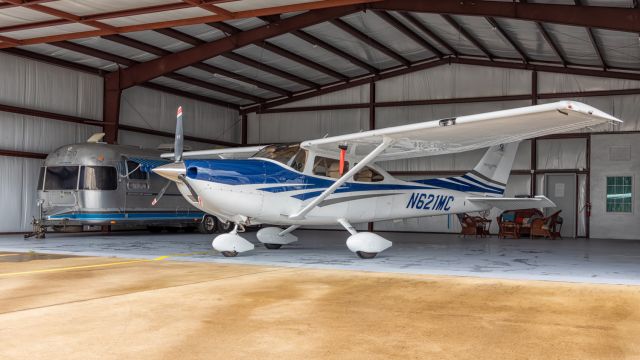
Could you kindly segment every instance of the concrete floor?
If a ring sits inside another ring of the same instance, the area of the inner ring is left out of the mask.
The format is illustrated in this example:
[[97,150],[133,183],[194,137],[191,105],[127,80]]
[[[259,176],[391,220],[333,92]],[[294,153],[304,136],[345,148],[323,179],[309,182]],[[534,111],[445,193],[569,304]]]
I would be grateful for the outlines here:
[[0,359],[307,359],[581,359],[640,359],[640,287],[625,285],[603,285],[398,274],[388,273],[170,261],[163,258],[145,259],[44,256],[36,254],[0,253]]
[[640,285],[640,241],[592,239],[575,239],[553,240],[534,239],[462,238],[455,235],[400,233],[379,233],[394,242],[394,246],[371,260],[361,260],[348,250],[344,243],[348,235],[345,231],[300,230],[295,232],[300,240],[279,250],[268,250],[258,243],[253,232],[245,233],[247,239],[257,244],[254,251],[241,254],[235,258],[224,258],[213,250],[210,245],[212,236],[197,234],[151,234],[143,232],[101,234],[49,234],[45,240],[25,239],[18,235],[0,236],[0,251],[32,251],[93,256],[112,256],[128,258],[151,258],[169,255],[172,260],[329,269],[358,270],[393,273],[471,276],[494,278]]

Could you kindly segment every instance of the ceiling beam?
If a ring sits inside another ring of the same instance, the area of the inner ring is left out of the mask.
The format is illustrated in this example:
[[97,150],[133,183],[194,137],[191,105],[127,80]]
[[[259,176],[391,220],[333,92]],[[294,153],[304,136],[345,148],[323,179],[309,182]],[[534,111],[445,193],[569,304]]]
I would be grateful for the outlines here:
[[31,10],[35,11],[56,17],[66,20],[70,22],[82,24],[102,30],[112,31],[116,31],[116,28],[110,25],[102,23],[98,21],[90,19],[84,19],[80,16],[50,7],[42,5],[35,3],[25,3],[21,0],[3,0],[13,4],[22,6]]
[[[113,30],[101,29],[60,34],[42,36],[34,38],[29,38],[20,40],[20,45],[27,45],[60,41],[106,35],[117,33],[123,33],[174,27],[201,24],[211,22],[223,21],[231,19],[238,19],[294,12],[298,12],[331,9],[337,9],[354,6],[360,7],[367,3],[381,0],[319,0],[288,5],[270,6],[256,9],[233,12],[232,17],[220,14],[207,16],[193,17],[124,26],[114,28]],[[82,20],[99,20],[103,14],[95,14],[95,16],[85,16]],[[133,16],[126,13],[130,10],[122,10],[120,15],[114,17]],[[16,46],[6,42],[0,44],[0,48]],[[192,7],[192,5],[180,2],[186,7]],[[61,21],[68,21],[70,20],[61,19]]]
[[[261,41],[254,44],[253,45],[257,46],[283,57],[325,74],[336,79],[343,80],[347,79],[347,76],[325,66],[310,60],[304,57],[294,53],[281,47],[266,41]],[[231,25],[221,22],[216,23],[209,23],[208,25],[213,27],[229,35],[234,35],[240,33],[241,30]]]
[[565,5],[542,3],[527,3],[508,1],[462,1],[440,0],[421,1],[407,0],[387,0],[368,4],[371,9],[432,13],[441,14],[498,17],[560,24],[640,33],[640,13],[627,8],[617,7]]
[[380,70],[354,56],[345,52],[330,44],[318,38],[303,30],[294,30],[291,34],[315,46],[318,46],[350,62],[355,65],[372,73],[376,73]]
[[494,56],[473,36],[462,26],[457,22],[449,15],[445,14],[441,14],[442,18],[461,34],[465,38],[470,42],[484,54],[490,60],[492,60]]
[[416,33],[400,21],[388,13],[384,11],[375,11],[374,13],[386,22],[404,35],[436,56],[442,58],[444,54],[434,46]]
[[496,31],[498,31],[503,38],[521,57],[523,62],[525,63],[529,62],[528,56],[525,52],[509,35],[494,18],[490,17],[486,17],[486,19]]
[[[270,85],[254,79],[202,62],[192,65],[192,67],[205,71],[214,75],[216,74],[248,84],[285,96],[291,95],[291,92],[275,86]],[[172,53],[171,52],[155,46],[121,35],[104,35],[102,38],[152,54],[159,56],[164,56]]]
[[[83,45],[67,41],[50,44],[55,46],[79,53],[130,67],[141,63],[134,60]],[[214,84],[177,73],[164,74],[168,78],[210,90],[222,93],[238,98],[249,100],[253,102],[264,101],[265,99]],[[219,100],[221,106],[238,106],[225,101]]]
[[[120,87],[123,89],[140,84],[162,75],[210,58],[226,53],[245,46],[298,29],[313,25],[358,11],[361,6],[345,6],[347,7],[332,8],[310,11],[274,23],[249,30],[217,40],[199,45],[191,48],[140,64],[131,67],[120,72]],[[109,74],[107,76],[117,76]]]
[[330,20],[330,23],[357,39],[381,52],[387,56],[404,65],[408,66],[411,62],[386,46],[347,23],[339,18],[334,18],[336,19]]
[[[229,59],[274,75],[302,85],[306,87],[315,88],[320,85],[308,80],[307,80],[283,70],[278,69],[263,63],[233,52],[226,52],[219,55]],[[160,29],[156,31],[165,35],[194,46],[198,46],[206,44],[206,42],[200,39],[173,29]]]
[[184,2],[189,4],[220,15],[228,16],[232,19],[234,17],[234,13],[218,6],[212,4],[206,1],[200,0],[181,0]]
[[421,22],[412,14],[407,12],[400,12],[401,16],[402,16],[408,21],[424,33],[443,47],[447,49],[452,55],[457,56],[459,55],[457,50],[435,33],[427,27]]
[[568,63],[561,50],[554,40],[553,40],[548,32],[545,28],[543,24],[539,22],[536,22],[537,27],[543,36],[543,37],[548,44],[552,49],[556,55],[559,59],[563,66],[567,66],[569,64]]
[[[604,70],[607,70],[608,66],[599,46],[593,32],[593,30],[591,27],[587,27],[586,30],[590,41],[602,65]],[[577,6],[581,6],[583,5],[581,0],[574,0],[574,2]]]
[[640,81],[640,73],[635,73],[615,71],[604,71],[600,69],[573,67],[563,67],[555,65],[544,65],[529,63],[525,63],[510,61],[492,61],[484,59],[476,59],[451,56],[447,58],[431,61],[415,63],[408,67],[399,66],[392,69],[386,69],[378,75],[367,75],[354,78],[347,82],[334,83],[314,91],[308,91],[308,90],[297,92],[290,98],[277,100],[241,107],[241,114],[261,111],[294,102],[366,84],[372,81],[377,81],[410,73],[452,63],[499,68],[527,70],[543,72],[589,76],[608,78],[613,78],[635,80]]

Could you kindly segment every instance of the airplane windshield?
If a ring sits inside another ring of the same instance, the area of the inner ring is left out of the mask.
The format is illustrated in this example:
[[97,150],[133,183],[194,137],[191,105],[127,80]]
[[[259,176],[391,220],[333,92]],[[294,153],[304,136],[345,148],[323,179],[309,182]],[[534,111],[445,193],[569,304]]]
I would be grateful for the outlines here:
[[286,165],[290,165],[291,160],[293,159],[295,155],[299,152],[300,148],[299,144],[289,144],[287,145],[273,145],[267,146],[259,151],[252,157],[258,158],[262,158],[271,159],[277,161]]

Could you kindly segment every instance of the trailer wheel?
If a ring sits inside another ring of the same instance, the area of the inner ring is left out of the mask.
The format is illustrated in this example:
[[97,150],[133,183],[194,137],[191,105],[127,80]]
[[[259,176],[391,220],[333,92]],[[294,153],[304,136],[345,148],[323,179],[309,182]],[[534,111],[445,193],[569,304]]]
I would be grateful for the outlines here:
[[229,221],[227,222],[219,221],[219,231],[222,233],[226,233],[231,232],[235,225],[233,222]]
[[206,234],[210,234],[215,233],[218,227],[218,223],[216,218],[214,216],[210,215],[205,215],[202,220],[199,227],[200,227],[200,232]]

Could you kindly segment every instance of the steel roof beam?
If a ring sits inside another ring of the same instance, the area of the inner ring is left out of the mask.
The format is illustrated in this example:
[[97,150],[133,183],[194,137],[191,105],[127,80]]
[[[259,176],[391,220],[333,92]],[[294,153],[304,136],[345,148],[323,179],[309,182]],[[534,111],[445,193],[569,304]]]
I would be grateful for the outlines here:
[[[586,30],[589,37],[591,43],[599,59],[602,64],[604,70],[605,70],[609,67],[608,66],[599,46],[593,32],[593,30],[591,27],[587,27]],[[577,6],[581,6],[583,5],[581,0],[574,0],[574,1]]]
[[[361,6],[347,6],[310,11],[274,23],[249,30],[214,41],[195,46],[191,48],[140,64],[136,65],[124,70],[119,74],[120,78],[119,86],[123,89],[140,84],[159,76],[191,65],[257,42],[302,28],[313,25],[358,11]],[[111,74],[107,76],[116,76]]]
[[[308,12],[335,9],[344,9],[354,6],[359,8],[370,2],[380,0],[343,0],[339,1],[333,0],[318,0],[316,1],[267,7],[256,9],[233,12],[233,16],[217,15],[202,16],[146,23],[117,27],[113,29],[101,29],[60,34],[40,36],[35,38],[28,38],[19,40],[19,45],[28,45],[99,36],[112,34],[150,30],[172,27],[191,25],[235,19],[247,18],[285,13],[306,11]],[[111,14],[112,17],[117,17],[132,16],[135,10],[141,11],[142,8],[118,11],[119,15],[115,16]],[[93,20],[98,20],[106,15],[104,14],[94,14],[96,15],[82,17],[82,21]],[[0,43],[0,48],[15,46],[14,44],[6,43]],[[64,19],[60,19],[62,25],[71,21]],[[186,7],[192,7],[192,5],[184,3],[177,3],[182,4]],[[165,11],[159,9],[151,12],[158,12]],[[169,4],[167,6],[177,6],[174,4]]]
[[[52,45],[72,51],[130,67],[141,63],[134,60],[83,45],[72,42],[65,41],[50,44]],[[226,94],[237,98],[249,100],[255,102],[266,100],[265,99],[215,84],[176,73],[170,73],[163,75],[169,78],[210,90]],[[231,104],[221,100],[221,105],[228,106]],[[238,106],[234,104],[231,106]]]
[[543,72],[590,76],[606,78],[613,78],[635,80],[640,80],[640,73],[635,73],[616,71],[604,71],[600,69],[572,67],[565,67],[550,65],[543,65],[510,61],[492,61],[484,59],[475,59],[449,56],[443,59],[427,62],[422,62],[413,64],[409,67],[398,66],[391,69],[386,69],[378,75],[365,75],[354,78],[347,82],[339,82],[325,86],[321,89],[313,91],[308,90],[296,92],[292,97],[279,100],[263,102],[263,103],[241,107],[241,113],[246,113],[255,112],[287,104],[293,102],[318,96],[366,84],[372,81],[377,81],[434,67],[454,63],[487,67],[528,70]]
[[409,38],[416,43],[429,51],[438,57],[442,58],[444,54],[438,49],[430,43],[416,33],[404,24],[388,13],[384,11],[375,11],[374,13],[386,22],[404,35]]
[[[191,66],[215,75],[217,74],[255,86],[285,96],[289,96],[291,92],[269,84],[264,83],[255,79],[240,75],[235,73],[206,63],[200,62]],[[159,56],[163,56],[171,54],[171,52],[163,49],[134,39],[121,35],[104,35],[102,38],[124,45]]]
[[486,17],[486,19],[496,31],[498,31],[505,41],[519,54],[522,59],[523,63],[528,63],[529,61],[528,57],[524,50],[518,45],[500,25],[494,18],[490,17]]
[[314,36],[309,33],[302,30],[296,30],[290,33],[296,36],[301,39],[306,41],[314,46],[318,46],[346,60],[359,67],[367,70],[372,73],[376,73],[380,70],[376,68],[352,55],[347,53],[324,41]]
[[[302,85],[306,87],[316,88],[320,85],[308,80],[307,80],[285,71],[273,67],[254,60],[242,55],[231,52],[220,53],[219,55],[240,63],[250,67],[256,68],[260,70]],[[170,37],[192,45],[195,47],[207,44],[205,41],[173,29],[161,29],[156,31]]]
[[344,21],[338,18],[329,21],[333,24],[333,25],[357,39],[372,47],[405,66],[409,66],[410,61],[395,52],[386,46],[355,28]]
[[449,15],[445,14],[441,14],[442,18],[461,34],[464,37],[483,53],[484,53],[486,57],[491,60],[495,57],[474,37],[463,27],[458,23]]
[[563,66],[567,66],[568,63],[561,51],[559,47],[551,37],[549,33],[547,31],[542,23],[538,22],[536,22],[536,24],[543,37],[548,44],[552,49],[556,55],[559,59]]
[[421,12],[443,14],[506,18],[553,23],[567,25],[598,28],[621,31],[634,32],[640,32],[640,13],[627,8],[615,7],[566,5],[543,3],[534,3],[491,1],[462,1],[440,0],[421,1],[407,0],[387,0],[368,4],[369,9]]
[[435,33],[419,21],[415,16],[410,13],[406,12],[400,12],[401,15],[407,20],[421,31],[431,38],[443,47],[447,49],[452,55],[457,56],[459,55],[457,50]]
[[[303,57],[290,51],[266,41],[261,41],[254,44],[253,45],[257,46],[283,57],[318,71],[336,79],[343,80],[347,79],[346,76],[332,69]],[[231,25],[221,22],[216,23],[209,23],[208,25],[213,27],[229,35],[234,35],[240,33],[241,30]]]

